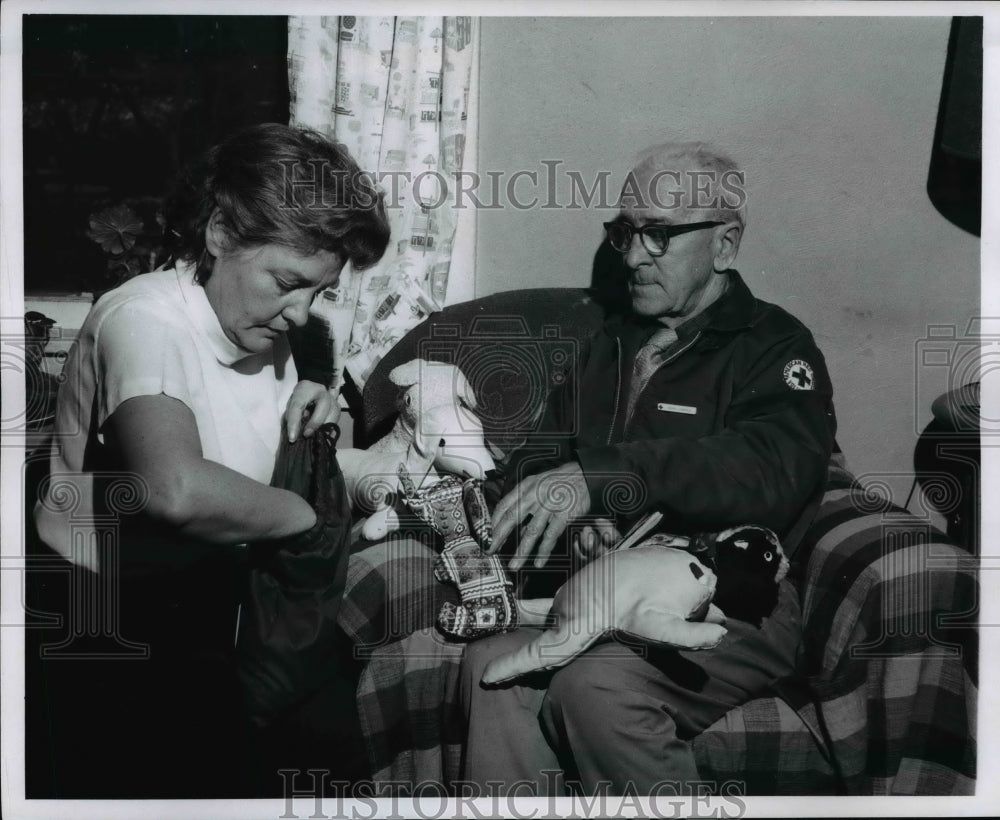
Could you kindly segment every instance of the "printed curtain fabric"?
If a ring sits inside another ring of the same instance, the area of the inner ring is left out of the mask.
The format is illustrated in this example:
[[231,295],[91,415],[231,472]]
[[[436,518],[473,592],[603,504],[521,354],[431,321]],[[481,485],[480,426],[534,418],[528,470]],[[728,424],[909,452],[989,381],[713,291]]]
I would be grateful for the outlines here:
[[316,16],[289,18],[288,56],[291,124],[311,127],[345,145],[363,170],[370,172],[384,192],[392,233],[389,247],[379,264],[361,273],[345,269],[340,284],[317,300],[313,310],[329,322],[334,342],[334,367],[339,379],[345,367],[360,390],[382,355],[431,311],[472,296],[472,265],[453,266],[457,224],[474,226],[474,220],[455,204],[464,162],[469,165],[467,125],[474,120],[469,111],[478,37],[478,19],[471,17],[395,17]]

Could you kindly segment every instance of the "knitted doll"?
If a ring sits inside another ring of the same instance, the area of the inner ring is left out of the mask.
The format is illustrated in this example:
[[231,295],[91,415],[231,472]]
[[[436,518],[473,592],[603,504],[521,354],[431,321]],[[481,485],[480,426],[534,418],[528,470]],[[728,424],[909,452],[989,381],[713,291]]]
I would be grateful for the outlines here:
[[435,575],[440,582],[455,584],[461,597],[460,605],[444,602],[438,616],[438,625],[443,632],[454,637],[470,640],[517,627],[518,615],[512,584],[498,556],[486,554],[483,549],[492,543],[492,527],[480,479],[460,479],[455,476],[448,476],[429,486],[417,489],[404,465],[400,465],[398,471],[404,503],[444,539],[444,547],[435,564]]

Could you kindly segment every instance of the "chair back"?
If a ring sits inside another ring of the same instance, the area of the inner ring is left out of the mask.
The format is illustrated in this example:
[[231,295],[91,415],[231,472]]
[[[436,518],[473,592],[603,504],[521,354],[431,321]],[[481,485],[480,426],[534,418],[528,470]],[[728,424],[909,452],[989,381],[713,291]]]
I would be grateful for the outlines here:
[[355,430],[356,445],[366,447],[389,432],[396,416],[399,388],[388,380],[388,373],[398,365],[417,358],[452,363],[464,372],[478,399],[477,415],[482,419],[486,440],[506,453],[534,428],[549,391],[565,379],[575,364],[580,345],[603,321],[606,312],[590,290],[575,288],[542,288],[505,291],[451,306],[434,313],[403,337],[379,362],[364,385],[361,431]]

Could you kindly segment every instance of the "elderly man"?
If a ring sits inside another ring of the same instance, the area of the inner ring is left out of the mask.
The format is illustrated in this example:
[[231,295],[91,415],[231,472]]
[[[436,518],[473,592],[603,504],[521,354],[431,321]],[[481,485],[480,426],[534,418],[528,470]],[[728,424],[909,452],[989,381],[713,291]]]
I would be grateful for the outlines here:
[[[586,516],[590,523],[574,548],[587,561],[613,545],[623,524],[640,512],[660,511],[666,532],[715,531],[743,523],[774,528],[790,555],[819,504],[835,434],[832,391],[824,360],[807,328],[783,309],[755,298],[733,267],[745,224],[743,176],[729,159],[698,144],[671,144],[648,150],[627,179],[617,219],[605,224],[609,244],[623,255],[631,304],[629,316],[611,318],[580,354],[577,378],[552,394],[538,439],[554,444],[555,458],[515,458],[517,484],[500,501],[494,513],[495,544],[500,545],[523,523],[511,566],[545,566],[570,521]],[[793,584],[782,580],[778,604],[760,628],[730,618],[726,637],[716,649],[694,652],[601,643],[555,673],[499,688],[484,687],[479,680],[487,661],[528,641],[537,634],[527,628],[469,645],[462,665],[462,697],[469,724],[463,777],[476,783],[533,781],[541,794],[560,789],[558,779],[578,780],[583,792],[652,793],[664,784],[696,781],[698,774],[689,740],[732,708],[761,693],[772,681],[794,672],[801,627],[799,604]],[[625,479],[640,486],[639,501],[628,497],[629,510],[617,509],[612,485]]]

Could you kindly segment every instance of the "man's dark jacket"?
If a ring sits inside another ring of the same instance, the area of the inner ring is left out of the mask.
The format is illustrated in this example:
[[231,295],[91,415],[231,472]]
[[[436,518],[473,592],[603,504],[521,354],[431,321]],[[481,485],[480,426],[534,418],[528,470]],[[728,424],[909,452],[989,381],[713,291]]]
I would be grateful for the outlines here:
[[736,271],[728,271],[729,289],[702,314],[677,328],[679,338],[637,399],[631,419],[625,420],[633,363],[639,349],[659,325],[633,317],[612,317],[582,348],[572,372],[550,396],[537,433],[512,459],[508,487],[519,478],[576,458],[582,466],[591,495],[591,514],[615,517],[621,526],[652,509],[665,513],[660,529],[676,533],[718,530],[743,523],[773,528],[783,539],[787,552],[793,551],[821,496],[836,430],[831,384],[823,357],[806,327],[782,308],[755,298]]

